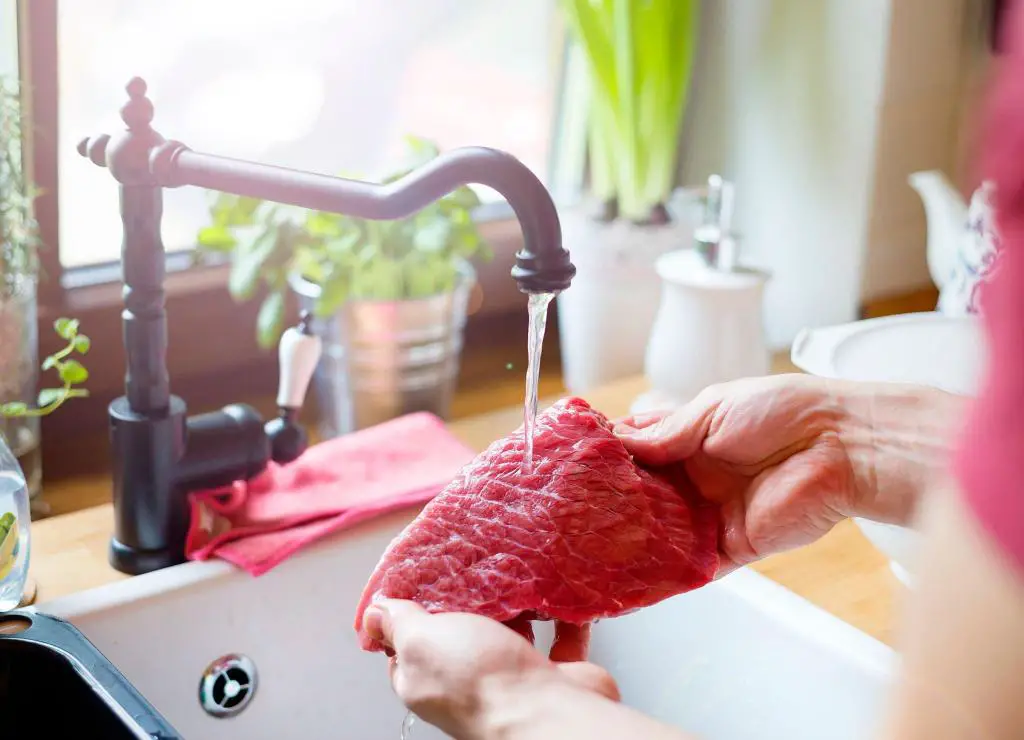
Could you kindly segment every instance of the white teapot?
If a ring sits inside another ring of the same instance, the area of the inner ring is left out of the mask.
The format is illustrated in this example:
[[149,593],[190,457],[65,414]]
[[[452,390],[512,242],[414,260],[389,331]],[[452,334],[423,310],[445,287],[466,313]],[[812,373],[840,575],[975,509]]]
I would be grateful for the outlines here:
[[911,174],[908,179],[923,201],[927,220],[927,256],[929,271],[940,294],[937,310],[946,315],[959,316],[979,313],[979,288],[994,274],[1001,248],[995,225],[991,198],[993,190],[993,183],[985,182],[974,191],[969,206],[941,171],[931,170]]

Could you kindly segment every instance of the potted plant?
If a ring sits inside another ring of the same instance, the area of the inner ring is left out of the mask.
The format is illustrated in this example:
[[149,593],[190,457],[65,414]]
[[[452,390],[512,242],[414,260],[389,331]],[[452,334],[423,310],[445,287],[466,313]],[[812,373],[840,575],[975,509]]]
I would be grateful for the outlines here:
[[557,298],[564,379],[570,391],[580,394],[608,380],[642,373],[646,345],[660,298],[660,281],[654,269],[655,259],[666,251],[691,246],[694,221],[680,204],[676,187],[679,140],[696,45],[699,0],[560,0],[561,8],[583,63],[589,101],[587,120],[588,192],[582,205],[562,210],[563,241],[578,269],[572,286]]
[[[476,281],[470,258],[490,259],[490,249],[481,237],[471,215],[480,202],[474,191],[464,186],[408,218],[391,221],[372,221],[220,193],[216,196],[210,213],[212,222],[197,235],[200,251],[228,253],[232,262],[228,288],[236,300],[250,300],[262,283],[267,291],[257,317],[257,338],[262,347],[271,347],[281,334],[287,291],[297,294],[301,309],[311,311],[313,328],[324,340],[323,356],[314,376],[326,436],[345,433],[422,409],[446,418],[456,383],[469,295]],[[381,181],[395,181],[440,154],[435,144],[410,136],[408,162]]]
[[[26,473],[4,434],[0,432],[0,612],[15,608],[30,589],[26,590],[30,520],[45,513],[40,499],[32,499]],[[18,400],[0,404],[0,420],[10,428],[10,423],[18,420],[35,419],[53,412],[69,399],[89,395],[85,389],[79,387],[88,377],[88,372],[79,360],[71,355],[75,353],[84,354],[89,351],[90,341],[86,335],[80,333],[77,320],[61,318],[55,322],[55,330],[67,343],[63,349],[47,357],[42,364],[43,370],[56,370],[61,380],[60,387],[44,389],[38,393],[37,406]]]
[[[38,379],[38,351],[36,294],[38,274],[37,250],[39,243],[38,226],[34,216],[33,202],[36,193],[23,169],[23,121],[19,86],[16,80],[0,75],[0,400],[26,403],[34,398]],[[34,416],[8,417],[0,414],[0,433],[7,441],[24,470],[33,500],[37,500],[41,482],[39,419]]]

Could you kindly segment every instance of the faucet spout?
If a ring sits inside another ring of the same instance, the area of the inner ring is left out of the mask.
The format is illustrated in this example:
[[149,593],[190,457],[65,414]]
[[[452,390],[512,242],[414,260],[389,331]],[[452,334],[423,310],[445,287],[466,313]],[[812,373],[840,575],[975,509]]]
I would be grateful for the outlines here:
[[192,151],[179,142],[169,141],[155,148],[150,159],[151,171],[159,184],[166,187],[192,185],[261,199],[374,220],[389,220],[407,217],[463,185],[478,184],[492,188],[504,197],[513,210],[521,226],[524,241],[511,274],[525,293],[558,292],[567,288],[576,272],[561,241],[561,228],[556,208],[547,190],[536,176],[516,158],[505,152],[487,147],[465,147],[447,151],[401,179],[385,184],[381,184],[305,172]]

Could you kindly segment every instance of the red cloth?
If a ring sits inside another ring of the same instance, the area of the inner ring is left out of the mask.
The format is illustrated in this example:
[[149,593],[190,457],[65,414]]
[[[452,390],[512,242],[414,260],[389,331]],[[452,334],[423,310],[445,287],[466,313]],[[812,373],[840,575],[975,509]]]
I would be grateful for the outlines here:
[[220,557],[258,577],[301,548],[326,535],[398,509],[425,503],[443,488],[473,456],[473,452],[454,437],[436,416],[419,412],[313,446],[297,460],[287,465],[270,464],[266,472],[247,482],[239,482],[230,487],[192,494],[190,498],[191,517],[185,552],[191,561]]
[[987,372],[978,400],[973,405],[956,455],[955,469],[969,507],[1000,546],[1024,570],[1024,4],[1015,3],[1010,9],[1003,35],[1005,55],[998,58],[994,85],[991,90],[981,162],[981,174],[995,183],[994,210],[1003,250],[998,271],[982,293],[982,308],[989,349]]

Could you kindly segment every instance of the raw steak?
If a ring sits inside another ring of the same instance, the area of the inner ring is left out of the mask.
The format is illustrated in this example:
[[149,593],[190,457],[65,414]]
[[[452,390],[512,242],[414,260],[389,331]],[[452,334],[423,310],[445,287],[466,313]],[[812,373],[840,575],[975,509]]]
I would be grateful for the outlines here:
[[[377,597],[415,600],[431,612],[472,612],[506,623],[514,619],[553,620],[579,625],[621,615],[708,583],[718,570],[718,509],[698,495],[681,465],[650,469],[637,465],[614,434],[607,418],[579,398],[559,401],[537,417],[533,472],[523,474],[524,442],[522,429],[496,442],[466,466],[390,544],[373,573],[358,605],[355,626],[359,632],[365,608]],[[360,633],[361,646],[375,652],[383,646]]]

